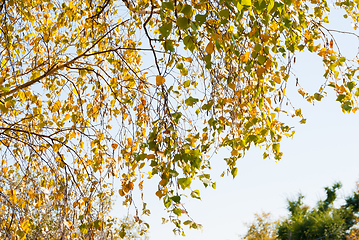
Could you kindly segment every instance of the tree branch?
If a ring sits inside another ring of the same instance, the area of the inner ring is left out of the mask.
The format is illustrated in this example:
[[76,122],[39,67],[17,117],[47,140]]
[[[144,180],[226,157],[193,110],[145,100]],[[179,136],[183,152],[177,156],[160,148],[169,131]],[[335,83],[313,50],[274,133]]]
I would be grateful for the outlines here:
[[58,66],[57,65],[57,64],[54,65],[47,71],[42,75],[41,76],[23,84],[18,86],[14,88],[8,92],[1,91],[0,94],[0,98],[3,97],[13,94],[38,82],[47,77],[52,75],[58,71],[71,65],[77,60],[87,55],[88,52],[92,49],[101,41],[111,32],[119,26],[127,22],[130,19],[128,19],[124,21],[118,24],[117,24],[112,28],[105,34],[100,38],[90,47],[84,52],[71,60],[65,63]]

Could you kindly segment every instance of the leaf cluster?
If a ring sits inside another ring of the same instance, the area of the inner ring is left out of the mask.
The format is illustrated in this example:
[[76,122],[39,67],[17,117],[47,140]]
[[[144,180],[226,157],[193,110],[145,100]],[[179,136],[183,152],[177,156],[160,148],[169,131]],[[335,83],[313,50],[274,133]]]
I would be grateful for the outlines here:
[[[300,1],[272,0],[151,1],[77,0],[55,1],[4,0],[0,4],[0,147],[1,215],[7,216],[0,225],[0,237],[24,239],[37,224],[31,222],[38,212],[52,209],[61,220],[54,223],[65,239],[103,235],[104,226],[111,225],[106,218],[115,196],[119,196],[125,206],[131,208],[136,223],[144,225],[143,217],[150,214],[143,195],[147,179],[155,178],[159,187],[155,193],[163,202],[176,232],[183,233],[183,225],[197,229],[202,227],[190,217],[183,203],[185,195],[200,200],[200,190],[192,187],[194,181],[201,181],[205,187],[217,187],[210,173],[212,157],[221,147],[230,150],[223,158],[227,166],[221,174],[236,176],[238,171],[236,163],[249,150],[258,146],[264,149],[263,158],[281,159],[280,143],[283,137],[293,137],[294,131],[279,115],[299,118],[302,124],[306,121],[300,109],[293,106],[286,91],[297,52],[306,51],[323,59],[324,82],[313,95],[304,90],[297,81],[298,92],[310,103],[322,100],[327,87],[333,88],[344,112],[355,112],[358,108],[357,59],[351,60],[342,55],[331,30],[325,27],[330,10],[325,0]],[[357,2],[339,1],[335,5],[344,9],[357,25]]]

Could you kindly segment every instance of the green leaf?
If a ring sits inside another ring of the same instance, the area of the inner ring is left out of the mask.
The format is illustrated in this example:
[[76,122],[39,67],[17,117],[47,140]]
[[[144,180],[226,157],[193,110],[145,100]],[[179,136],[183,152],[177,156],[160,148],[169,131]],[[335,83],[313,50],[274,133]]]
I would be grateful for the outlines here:
[[354,89],[355,83],[356,82],[350,81],[352,82],[347,82],[347,86],[350,92],[351,90],[352,92],[353,87]]
[[88,228],[86,224],[83,224],[79,226],[79,228],[81,232],[81,233],[86,234],[88,232]]
[[175,122],[178,123],[180,118],[181,118],[182,114],[181,112],[176,112],[178,113],[173,113],[171,114],[174,119]]
[[168,22],[170,23],[166,23],[159,27],[159,30],[163,37],[168,37],[170,34],[172,30],[172,22]]
[[229,13],[230,15],[229,9],[224,9],[220,11],[219,14],[220,16],[225,18],[228,19],[229,17]]
[[181,216],[182,211],[180,211],[182,210],[178,208],[174,208],[173,211],[174,214],[178,216]]
[[257,43],[254,48],[255,51],[258,52],[262,49],[262,45],[258,43]]
[[192,7],[189,5],[185,4],[182,9],[181,12],[182,13],[185,15],[189,18],[191,18],[193,14]]
[[207,110],[207,111],[211,109],[213,105],[214,102],[213,101],[209,101],[207,104],[203,104],[202,107],[203,110]]
[[181,197],[179,196],[174,196],[170,198],[172,199],[172,200],[177,203],[180,203]]
[[321,101],[321,100],[324,96],[318,93],[316,93],[315,92],[314,97],[317,101]]
[[166,208],[167,210],[172,204],[172,199],[168,197],[170,196],[166,195],[163,199],[164,205]]
[[184,225],[188,225],[193,223],[192,222],[191,220],[186,220],[187,221],[183,222]]
[[100,220],[96,220],[94,223],[94,227],[97,229],[101,229],[102,227],[102,221]]
[[199,190],[195,190],[191,192],[191,196],[192,198],[201,199],[200,197],[200,193]]
[[0,109],[3,113],[7,113],[8,112],[8,108],[6,108],[6,106],[4,104],[0,103]]
[[252,142],[256,143],[258,141],[259,137],[256,135],[249,135],[246,140],[247,143],[251,143]]
[[178,27],[182,28],[183,29],[187,29],[189,25],[189,19],[185,17],[178,17],[177,19],[177,23]]
[[192,52],[193,52],[195,48],[195,44],[193,40],[193,37],[189,36],[186,36],[183,40],[184,45]]
[[185,100],[185,104],[188,106],[192,106],[191,107],[197,103],[198,102],[200,101],[196,98],[194,98],[191,96]]
[[273,144],[272,148],[274,150],[272,151],[279,152],[280,148],[280,144],[279,143]]
[[205,187],[207,187],[211,184],[210,175],[208,174],[203,174],[199,176],[200,181],[202,181],[202,183],[203,183]]
[[208,15],[209,14],[200,15],[202,14],[198,14],[195,16],[195,20],[199,23],[197,24],[201,25],[205,22]]
[[352,108],[352,106],[349,106],[352,104],[348,103],[344,103],[346,104],[342,104],[342,107],[345,111],[350,112]]
[[342,102],[343,100],[346,96],[347,95],[341,94],[340,93],[336,100],[337,101]]
[[177,182],[180,186],[182,189],[189,188],[191,184],[191,178],[179,178],[177,181]]
[[175,50],[174,46],[173,45],[173,40],[167,40],[169,39],[165,40],[163,44],[164,44],[164,47],[166,51],[174,52]]
[[184,66],[183,63],[178,63],[176,66],[177,69],[183,69]]
[[120,231],[119,234],[121,238],[124,238],[126,235],[126,233],[124,229]]
[[173,1],[168,1],[170,2],[162,2],[162,9],[167,9],[174,10],[174,6]]
[[238,168],[236,167],[231,170],[231,175],[232,173],[233,178],[235,178],[238,172]]
[[258,62],[261,66],[262,65],[265,63],[266,59],[266,57],[262,55],[261,54],[258,58]]
[[211,58],[212,60],[211,54],[207,54],[204,58],[205,62],[206,62],[206,66],[204,66],[208,69],[211,69],[212,67],[212,63]]

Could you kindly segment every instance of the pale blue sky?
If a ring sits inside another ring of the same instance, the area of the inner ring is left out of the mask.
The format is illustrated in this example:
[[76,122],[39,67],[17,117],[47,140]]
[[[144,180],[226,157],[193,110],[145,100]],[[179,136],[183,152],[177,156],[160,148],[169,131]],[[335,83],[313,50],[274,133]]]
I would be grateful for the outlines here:
[[[216,240],[232,240],[239,239],[238,234],[244,235],[246,229],[243,223],[253,220],[254,213],[263,211],[270,212],[276,217],[287,215],[285,199],[296,197],[299,192],[306,196],[304,202],[313,207],[317,201],[325,196],[323,188],[331,185],[336,181],[342,181],[343,187],[338,194],[341,199],[351,193],[355,187],[355,183],[359,178],[359,140],[359,114],[342,114],[339,103],[335,101],[335,95],[331,88],[327,88],[328,96],[314,106],[302,99],[295,87],[295,80],[290,78],[286,92],[294,105],[301,108],[307,123],[303,125],[297,123],[299,119],[289,120],[290,125],[295,127],[296,134],[293,139],[283,139],[280,150],[284,153],[282,160],[277,163],[273,160],[262,160],[263,149],[251,149],[244,158],[238,161],[238,175],[234,180],[230,177],[219,178],[220,173],[226,168],[223,157],[229,153],[224,149],[215,156],[211,163],[213,168],[212,176],[217,183],[217,189],[204,189],[201,184],[196,185],[201,192],[202,201],[189,198],[185,200],[185,206],[193,219],[203,225],[203,232],[192,230],[186,230],[186,238],[173,236],[173,224],[161,225],[161,217],[167,217],[163,204],[154,194],[157,189],[156,184],[146,183],[145,198],[152,213],[147,220],[151,226],[149,235],[152,240],[176,239],[193,240],[197,239]],[[302,53],[297,56],[297,60],[293,68],[299,78],[299,82],[309,93],[314,93],[324,81],[322,76],[324,72],[320,58],[309,54]],[[353,57],[358,51],[358,39],[354,37],[344,38],[336,33],[336,38],[343,47],[340,51]],[[350,25],[339,19],[339,13],[330,18],[332,22],[329,28],[350,30]]]
[[[333,96],[327,98],[321,103],[313,107],[308,104],[303,108],[308,124],[296,126],[296,133],[293,139],[285,139],[282,144],[283,158],[278,164],[272,160],[262,160],[262,151],[257,149],[248,153],[238,164],[239,172],[234,181],[231,177],[217,178],[217,189],[215,190],[209,188],[201,191],[202,201],[187,199],[186,208],[194,219],[203,224],[203,232],[192,230],[187,230],[185,239],[231,240],[238,239],[237,234],[244,234],[246,229],[242,223],[253,220],[253,214],[262,210],[270,212],[276,217],[286,215],[286,198],[296,197],[298,192],[302,192],[306,197],[304,202],[312,207],[321,198],[325,196],[323,188],[330,185],[336,181],[341,181],[344,185],[338,197],[347,196],[355,188],[355,183],[359,178],[359,159],[358,155],[359,143],[359,114],[342,114]],[[176,239],[171,230],[173,226],[169,224],[163,225],[159,224],[162,216],[166,216],[162,203],[153,196],[149,206],[152,212],[149,223],[151,224],[150,237],[157,240],[168,239]],[[225,166],[219,153],[211,164],[218,176]]]

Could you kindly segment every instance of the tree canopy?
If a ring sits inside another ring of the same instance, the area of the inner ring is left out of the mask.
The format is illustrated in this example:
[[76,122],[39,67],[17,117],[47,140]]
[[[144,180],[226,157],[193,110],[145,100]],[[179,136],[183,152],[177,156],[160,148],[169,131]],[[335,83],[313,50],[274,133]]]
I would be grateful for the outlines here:
[[277,231],[276,226],[277,228],[278,221],[274,221],[271,219],[271,215],[272,214],[263,212],[260,214],[255,214],[255,219],[254,221],[250,223],[245,223],[248,228],[248,229],[247,233],[243,236],[243,239],[248,240],[273,240],[277,239]]
[[[143,190],[146,179],[155,177],[158,181],[158,191],[154,193],[162,200],[176,229],[181,233],[183,224],[193,228],[201,227],[189,217],[181,199],[186,195],[199,199],[201,193],[190,186],[195,179],[215,188],[215,183],[207,171],[211,168],[211,157],[220,148],[227,148],[230,155],[224,158],[228,167],[222,174],[237,175],[236,161],[254,146],[262,146],[265,152],[263,158],[281,159],[280,143],[283,136],[293,136],[294,130],[279,118],[279,114],[297,117],[305,124],[300,108],[291,105],[285,89],[290,82],[297,86],[299,94],[312,103],[324,98],[326,89],[333,88],[344,112],[355,112],[357,108],[357,59],[348,59],[342,54],[333,34],[343,31],[325,28],[330,10],[326,0],[301,1],[297,0],[197,0],[185,1],[129,0],[118,1],[110,0],[3,0],[0,4],[0,154],[0,214],[1,218],[0,233],[1,238],[17,237],[22,240],[30,231],[39,227],[34,216],[52,209],[56,216],[54,224],[64,239],[102,236],[104,229],[111,225],[108,215],[114,196],[120,195],[125,205],[133,208],[134,220],[143,225],[141,216],[151,214],[146,206]],[[300,87],[301,80],[291,80],[291,68],[296,52],[305,51],[322,58],[324,78],[317,92],[311,93]],[[355,30],[358,25],[358,5],[357,1],[334,1],[334,6],[345,11],[344,17],[351,19]],[[44,228],[37,231],[48,231]]]
[[290,213],[289,218],[278,224],[278,239],[288,239],[290,234],[291,239],[347,239],[350,228],[357,223],[356,220],[359,210],[359,196],[357,192],[354,192],[352,196],[347,197],[345,202],[346,203],[337,208],[333,206],[334,202],[337,198],[337,190],[341,188],[341,183],[336,183],[331,188],[327,187],[325,189],[327,195],[325,200],[318,201],[316,208],[311,209],[302,203],[303,196],[299,195],[298,199],[293,201],[288,201],[288,209]]
[[330,187],[325,187],[326,195],[325,200],[319,200],[316,206],[311,208],[303,203],[304,196],[300,193],[297,199],[293,200],[288,200],[288,204],[287,208],[289,212],[289,216],[275,221],[272,220],[270,213],[255,214],[255,219],[251,224],[246,224],[248,228],[247,232],[243,239],[262,239],[266,240],[277,239],[287,240],[321,239],[358,239],[358,226],[357,226],[359,214],[359,189],[356,189],[350,196],[346,197],[344,202],[338,207],[337,191],[343,186],[339,182]]

